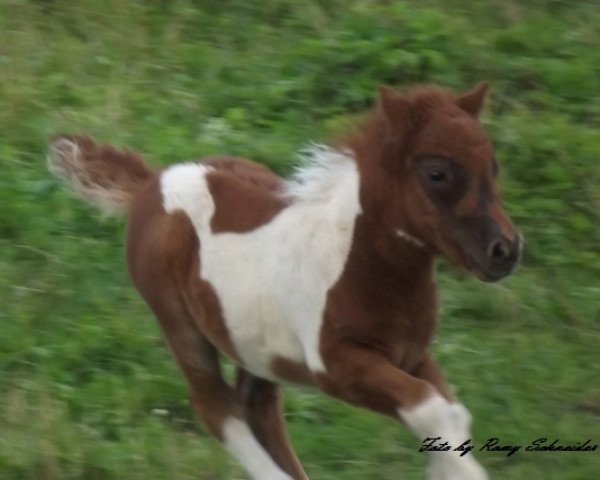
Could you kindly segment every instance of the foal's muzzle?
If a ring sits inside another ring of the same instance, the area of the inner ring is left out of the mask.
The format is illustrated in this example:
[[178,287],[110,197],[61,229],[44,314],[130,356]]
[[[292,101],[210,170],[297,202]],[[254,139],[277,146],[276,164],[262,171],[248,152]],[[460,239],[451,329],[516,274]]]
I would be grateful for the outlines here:
[[482,266],[480,263],[479,270],[481,280],[493,282],[508,276],[519,262],[521,255],[523,242],[521,234],[516,234],[512,240],[502,235],[495,238],[490,242],[486,250],[486,258]]

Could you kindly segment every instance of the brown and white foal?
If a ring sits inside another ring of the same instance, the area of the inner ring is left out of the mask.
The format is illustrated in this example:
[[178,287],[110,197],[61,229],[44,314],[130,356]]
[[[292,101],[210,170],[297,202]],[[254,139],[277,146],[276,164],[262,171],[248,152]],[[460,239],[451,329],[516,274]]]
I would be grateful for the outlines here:
[[[456,447],[469,438],[469,413],[454,397],[428,347],[436,326],[437,309],[434,258],[439,253],[488,282],[507,276],[519,260],[520,240],[501,206],[495,180],[498,168],[490,141],[476,119],[485,96],[486,84],[481,84],[458,98],[437,87],[422,87],[404,95],[382,86],[373,115],[338,148],[316,146],[308,151],[306,164],[289,180],[282,179],[263,166],[241,159],[226,157],[177,164],[160,171],[152,171],[138,154],[95,143],[84,136],[57,136],[51,144],[50,169],[69,180],[83,197],[107,211],[128,211],[127,262],[133,282],[158,318],[168,343],[189,384],[193,407],[210,430],[256,480],[307,479],[290,445],[282,417],[278,382],[287,381],[311,385],[336,398],[394,417],[408,426],[420,440],[438,436]],[[442,452],[431,456],[430,479],[481,480],[488,476],[471,455],[459,456],[459,452]],[[237,383],[231,387],[222,376],[217,352],[225,353],[237,366]]]

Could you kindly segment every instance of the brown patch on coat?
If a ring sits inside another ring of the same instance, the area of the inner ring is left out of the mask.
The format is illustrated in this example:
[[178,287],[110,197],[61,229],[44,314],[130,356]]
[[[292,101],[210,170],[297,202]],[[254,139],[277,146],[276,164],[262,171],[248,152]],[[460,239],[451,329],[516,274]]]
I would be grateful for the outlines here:
[[425,380],[434,386],[446,400],[451,403],[456,402],[456,398],[450,388],[446,381],[443,373],[440,367],[430,353],[426,352],[421,362],[412,370],[409,373],[417,378]]
[[428,399],[434,391],[430,383],[406,373],[396,367],[386,359],[377,355],[366,346],[347,344],[340,344],[336,356],[329,359],[328,370],[326,374],[316,374],[319,388],[327,394],[354,405],[372,410],[399,420],[398,413],[399,408],[410,409]]
[[291,360],[281,356],[275,356],[271,363],[271,370],[277,378],[300,385],[314,385],[315,381],[313,372],[303,363]]
[[271,221],[286,205],[280,193],[284,181],[265,166],[242,159],[230,157],[220,157],[205,160],[201,163],[211,166],[213,170],[206,175],[207,184],[215,205],[215,211],[211,221],[211,228],[214,233],[229,232],[242,233],[250,231]]
[[[402,268],[398,268],[397,239],[384,248],[369,241],[377,235],[376,225],[362,215],[357,219],[353,244],[342,276],[328,293],[326,309],[320,340],[320,351],[327,370],[327,378],[320,376],[319,381],[328,393],[395,417],[400,406],[406,408],[425,399],[430,393],[430,387],[406,373],[413,370],[421,363],[435,329],[437,320],[437,296],[433,273],[433,257],[431,253],[415,247],[405,247]],[[387,258],[378,253],[378,248],[386,252]]]
[[[198,329],[219,349],[235,360],[239,360],[225,324],[218,298],[212,286],[200,277],[200,245],[191,221],[184,212],[174,212],[169,214],[163,209],[159,177],[157,176],[145,189],[138,194],[131,206],[128,227],[128,262],[130,273],[137,288],[149,303],[164,296],[161,292],[172,292],[175,298],[171,301],[183,302],[184,306],[193,318]],[[170,325],[164,325],[166,331]],[[170,322],[168,318],[162,322]]]

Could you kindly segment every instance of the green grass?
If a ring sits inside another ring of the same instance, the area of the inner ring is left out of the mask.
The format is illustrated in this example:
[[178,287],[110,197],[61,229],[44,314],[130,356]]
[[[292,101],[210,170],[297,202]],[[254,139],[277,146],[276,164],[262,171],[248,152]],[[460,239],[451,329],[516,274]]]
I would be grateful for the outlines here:
[[[417,2],[322,1],[226,2],[44,1],[6,0],[0,8],[0,473],[1,479],[231,479],[245,476],[190,413],[184,382],[167,351],[152,316],[127,279],[123,258],[123,225],[117,220],[100,218],[47,174],[44,159],[48,135],[59,131],[91,133],[100,139],[140,149],[157,165],[218,153],[238,154],[260,161],[285,174],[295,162],[295,152],[307,142],[327,139],[370,106],[379,83],[437,82],[464,91],[482,78],[492,81],[492,94],[483,120],[496,143],[506,206],[528,241],[523,266],[509,280],[489,286],[441,266],[442,322],[434,348],[456,392],[473,413],[476,443],[493,436],[524,445],[541,436],[572,443],[590,438],[599,444],[600,368],[596,357],[600,343],[600,136],[600,12],[594,2],[425,0]],[[305,389],[287,388],[288,424],[298,452],[312,479],[423,479],[425,457],[417,452],[418,443],[402,426]],[[598,476],[600,453],[518,453],[511,457],[484,451],[477,456],[497,479],[589,480]],[[155,408],[169,411],[167,417],[154,414]]]

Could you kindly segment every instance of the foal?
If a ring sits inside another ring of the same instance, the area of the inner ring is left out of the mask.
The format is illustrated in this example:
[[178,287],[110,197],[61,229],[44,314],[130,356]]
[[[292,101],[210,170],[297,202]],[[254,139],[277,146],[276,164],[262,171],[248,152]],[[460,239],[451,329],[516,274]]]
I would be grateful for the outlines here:
[[[434,257],[440,254],[486,281],[495,281],[509,274],[519,260],[520,240],[501,206],[495,180],[498,168],[490,141],[477,120],[487,87],[483,83],[458,98],[437,87],[425,87],[403,94],[381,86],[378,102],[370,118],[338,148],[315,147],[307,153],[308,161],[290,180],[283,180],[265,167],[239,158],[221,157],[174,165],[155,172],[135,153],[97,144],[85,136],[57,136],[51,144],[50,167],[55,173],[66,178],[85,199],[110,212],[128,211],[127,265],[134,283],[158,319],[175,358],[188,381],[194,410],[254,480],[308,479],[290,445],[282,416],[278,383],[284,381],[307,384],[342,400],[392,417],[406,424],[420,440],[436,436],[456,447],[469,438],[469,413],[454,397],[428,347],[436,326],[437,309]],[[469,453],[447,452],[431,454],[430,478],[436,480],[483,480],[488,475]],[[225,353],[237,366],[237,381],[232,387],[222,378],[217,352]]]

